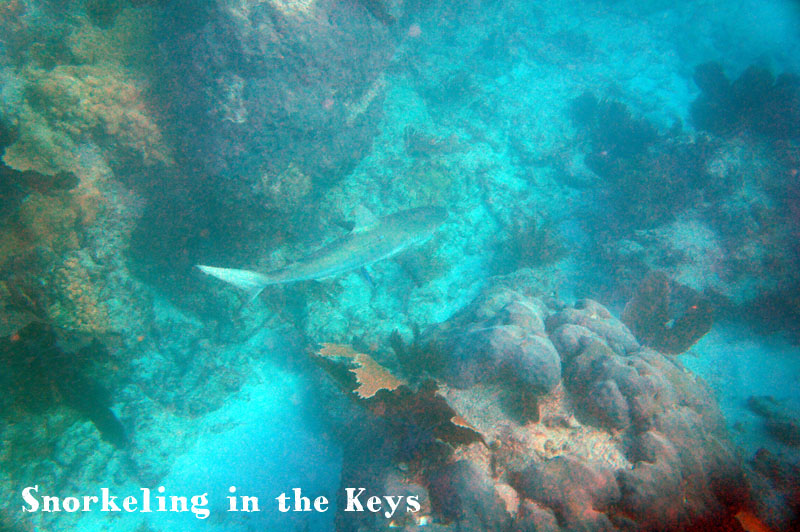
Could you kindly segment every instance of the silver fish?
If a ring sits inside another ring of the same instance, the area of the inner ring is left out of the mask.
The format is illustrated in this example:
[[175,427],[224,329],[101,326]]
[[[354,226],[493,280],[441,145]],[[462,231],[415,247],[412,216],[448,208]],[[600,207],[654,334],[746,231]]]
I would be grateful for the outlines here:
[[309,255],[289,265],[263,274],[247,270],[197,265],[200,270],[248,292],[250,299],[255,298],[268,285],[326,278],[366,266],[395,255],[409,247],[426,242],[447,218],[447,210],[441,207],[426,206],[393,213],[356,228],[345,236],[326,245]]

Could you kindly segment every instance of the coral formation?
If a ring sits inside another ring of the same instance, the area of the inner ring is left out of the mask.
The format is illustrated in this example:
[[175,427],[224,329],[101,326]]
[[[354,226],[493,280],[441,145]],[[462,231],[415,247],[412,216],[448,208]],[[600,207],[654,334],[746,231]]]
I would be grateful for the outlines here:
[[[21,123],[20,140],[8,148],[4,158],[7,164],[25,170],[30,164],[40,171],[47,172],[56,161],[69,161],[77,144],[91,138],[101,146],[113,141],[117,147],[115,155],[136,155],[146,164],[171,164],[171,156],[162,138],[160,130],[143,100],[141,83],[126,70],[112,63],[95,65],[60,65],[49,71],[32,69],[27,72],[27,104]],[[33,155],[40,152],[53,154],[48,159],[41,162]],[[28,124],[37,124],[36,128],[28,127]],[[57,145],[52,139],[60,138]]]
[[[798,327],[797,220],[798,216],[797,79],[753,68],[732,82],[715,66],[699,67],[695,80],[703,92],[691,109],[695,126],[723,139],[665,129],[691,98],[691,86],[674,61],[711,55],[683,44],[676,57],[664,36],[692,11],[662,0],[619,19],[615,1],[593,11],[563,3],[556,10],[523,2],[460,2],[232,0],[161,2],[150,0],[13,0],[0,4],[2,108],[0,186],[0,354],[3,359],[0,430],[0,484],[7,486],[26,480],[66,487],[102,482],[157,484],[201,431],[230,442],[232,395],[246,383],[238,414],[260,393],[275,398],[275,382],[258,373],[272,355],[309,387],[333,403],[328,430],[311,435],[319,441],[342,433],[342,486],[365,486],[369,495],[418,495],[422,511],[386,520],[372,514],[338,511],[338,530],[641,530],[694,529],[740,530],[741,516],[756,514],[778,530],[797,529],[797,462],[763,451],[752,464],[752,498],[711,393],[668,353],[683,351],[711,325],[707,302],[675,281],[731,299],[729,312],[761,317],[758,329]],[[410,204],[447,204],[454,218],[427,250],[378,265],[377,285],[354,276],[332,282],[277,289],[239,314],[221,308],[189,274],[199,258],[252,268],[291,254],[299,236],[317,238],[359,202],[379,210]],[[562,303],[551,294],[622,291],[657,268],[670,273],[644,281],[621,321],[596,300]],[[750,401],[771,436],[789,446],[797,443],[797,418],[763,397]],[[346,393],[336,393],[314,363],[267,336],[330,338],[358,346],[326,345],[316,358]],[[94,364],[109,354],[68,350],[52,338],[67,331],[97,336],[114,348],[115,364]],[[604,86],[618,102],[585,94],[572,104],[572,122],[590,154],[575,143],[563,109],[578,87]],[[120,415],[137,441],[129,453],[97,445],[98,433],[122,447],[126,438],[105,386],[119,391]],[[382,351],[380,339],[401,322],[432,325],[405,344],[397,332],[390,341],[396,359]],[[43,514],[18,528],[69,529],[71,522]],[[294,390],[276,400],[319,415],[320,407]],[[464,307],[482,289],[492,268],[503,273],[523,268]],[[264,423],[254,432],[292,449],[296,441]],[[12,514],[13,491],[3,491],[0,513]],[[752,150],[753,137],[767,137],[763,154]],[[266,249],[279,249],[257,264],[246,264]],[[559,227],[529,213],[551,212]],[[696,40],[720,43],[722,30]],[[320,472],[322,458],[304,457]]]
[[73,201],[73,196],[59,193],[46,196],[34,191],[16,208],[12,216],[6,219],[4,225],[0,227],[0,268],[16,257],[26,254],[37,246],[41,246],[58,253],[64,253],[79,248],[79,234],[81,230],[78,223],[78,213]]
[[[548,524],[548,530],[684,530],[708,527],[736,530],[736,513],[749,507],[747,482],[710,391],[676,362],[638,343],[629,330],[599,303],[587,300],[572,308],[556,300],[525,295],[523,290],[497,285],[484,292],[474,303],[446,322],[421,333],[411,346],[404,346],[396,336],[392,342],[405,367],[435,358],[437,363],[415,374],[437,374],[439,393],[482,438],[476,442],[467,441],[443,455],[438,447],[416,446],[415,460],[400,473],[408,484],[424,486],[437,530],[525,530]],[[374,425],[370,437],[350,435],[342,482],[359,481],[376,492],[399,475],[394,463],[402,453],[359,455],[382,425]],[[536,415],[518,417],[519,388],[528,390]],[[383,405],[378,409],[386,422],[408,415]],[[336,522],[373,526],[363,518],[339,514]],[[399,441],[407,441],[413,425],[406,424]]]
[[[335,378],[344,389],[352,391],[362,404],[368,407],[370,411],[386,420],[397,438],[404,442],[401,446],[406,454],[413,450],[412,454],[417,458],[425,457],[427,446],[442,444],[461,445],[482,440],[482,436],[451,407],[446,397],[446,392],[436,380],[426,379],[413,386],[394,375],[367,354],[357,352],[350,346],[339,344],[325,344],[315,354],[329,374]],[[348,375],[342,375],[341,369],[348,371]]]
[[[0,197],[3,201],[0,207],[0,221],[5,221],[7,217],[17,212],[22,201],[30,191],[35,191],[41,194],[46,194],[51,191],[60,191],[72,189],[78,184],[78,180],[73,172],[59,172],[52,175],[48,175],[29,170],[19,171],[9,166],[0,159]],[[15,143],[19,137],[19,132],[18,128],[8,124],[0,116],[0,152],[4,151],[7,147]],[[0,250],[0,266],[4,254]]]
[[322,348],[315,354],[320,357],[339,364],[344,364],[355,377],[357,384],[353,391],[360,399],[367,399],[372,397],[381,390],[393,391],[405,383],[390,373],[367,354],[355,352],[350,346],[335,344],[323,344]]
[[46,248],[34,248],[26,252],[16,255],[7,268],[4,285],[6,289],[5,303],[14,311],[29,313],[44,321],[63,329],[102,337],[112,332],[110,312],[100,292],[101,288],[89,271],[96,270],[96,265],[82,252],[66,253],[62,258]]
[[[233,172],[247,189],[266,172],[276,176],[293,161],[321,186],[341,178],[370,146],[377,125],[378,102],[386,84],[382,71],[390,59],[394,46],[387,29],[371,12],[354,4],[303,2],[223,0],[213,7],[197,4],[188,18],[187,10],[174,5],[160,11],[160,19],[154,22],[172,30],[160,33],[156,43],[174,51],[162,58],[163,77],[159,96],[168,108],[170,126],[178,153],[195,163],[199,172],[220,176],[220,182]],[[351,50],[350,55],[337,52],[343,49]],[[381,2],[364,2],[378,7]]]
[[455,177],[447,166],[436,160],[423,159],[415,161],[413,165],[409,170],[405,186],[408,199],[414,204],[424,205],[429,204],[440,204],[450,200],[454,194],[454,187]]
[[797,530],[800,525],[800,461],[796,453],[776,454],[762,448],[755,455],[749,464],[753,488],[753,498],[759,515],[764,516],[764,522],[774,530]]
[[750,396],[747,401],[748,408],[763,419],[766,430],[774,439],[786,445],[793,447],[800,447],[800,420],[794,415],[783,405],[773,397],[769,396]]
[[437,155],[455,153],[466,149],[459,140],[458,136],[454,134],[445,138],[433,135],[426,134],[413,126],[409,125],[403,129],[403,142],[407,153],[413,157],[430,157]]
[[[797,316],[798,256],[792,220],[796,214],[790,205],[793,191],[786,164],[794,165],[790,149],[779,157],[774,148],[763,144],[754,145],[741,139],[712,140],[713,149],[705,164],[705,186],[690,193],[703,201],[690,201],[683,213],[672,221],[653,228],[630,231],[620,240],[605,242],[600,250],[609,255],[604,259],[611,267],[609,271],[621,285],[635,286],[654,271],[663,271],[676,282],[702,293],[714,302],[716,317],[746,322],[757,331],[788,331],[796,337],[797,328],[792,317]],[[667,321],[678,316],[691,305],[684,305],[682,309],[672,309]],[[632,292],[623,289],[619,299],[630,300]],[[612,222],[618,227],[630,229],[626,220]],[[615,226],[602,220],[600,215],[591,222]],[[603,238],[615,239],[621,235],[610,232]],[[658,205],[668,205],[669,198]]]
[[85,8],[88,16],[92,23],[101,28],[106,29],[113,25],[118,15],[124,6],[124,0],[87,0]]
[[[587,93],[572,102],[571,119],[591,146],[591,151],[585,158],[586,165],[604,180],[606,191],[617,214],[613,220],[616,229],[651,227],[671,220],[680,211],[689,207],[709,181],[706,165],[713,152],[714,144],[707,138],[688,139],[673,134],[666,136],[659,135],[651,124],[644,119],[636,117],[620,102],[598,99]],[[604,220],[607,225],[612,220]]]
[[721,136],[729,136],[746,131],[774,140],[800,138],[800,79],[796,74],[784,73],[776,77],[767,68],[751,65],[734,81],[730,82],[719,62],[708,62],[695,67],[694,80],[703,93],[692,103],[691,114],[695,126]]
[[621,318],[641,342],[663,353],[678,354],[688,349],[710,330],[713,322],[713,313],[710,301],[694,290],[669,279],[663,272],[652,272],[638,287],[634,296],[627,304]]
[[51,278],[51,290],[49,294],[52,299],[46,310],[49,321],[65,328],[98,335],[107,334],[111,329],[109,311],[92,279],[88,270],[78,257],[73,255],[65,259],[60,265],[56,267]]
[[46,197],[38,193],[31,193],[19,208],[18,214],[20,235],[25,241],[47,246],[57,252],[64,252],[78,248],[77,223],[77,214],[70,203],[70,197]]
[[633,115],[626,105],[620,102],[606,99],[600,100],[592,92],[585,92],[570,103],[570,116],[574,124],[586,130],[587,139],[592,145],[596,153],[605,154],[609,159],[630,158],[643,154],[648,148],[659,140],[659,136],[654,126],[644,119]]
[[267,170],[254,188],[255,193],[264,196],[267,206],[286,212],[290,212],[301,208],[306,198],[312,190],[313,183],[311,177],[307,174],[296,164],[293,162],[288,164],[286,168],[277,175],[273,175]]
[[461,389],[469,388],[480,382],[489,383],[503,383],[504,387],[515,391],[523,390],[532,395],[548,393],[560,380],[561,365],[557,351],[544,334],[544,315],[541,303],[527,299],[511,289],[476,301],[433,332],[429,332],[414,349],[415,353],[423,354],[427,369],[431,374],[450,386]]
[[557,262],[566,257],[569,251],[552,220],[545,217],[540,219],[515,217],[513,224],[506,229],[507,237],[498,243],[495,250],[494,268],[500,273],[506,273],[515,271],[520,268],[545,266]]
[[[171,157],[153,117],[151,106],[145,102],[144,93],[149,87],[140,67],[145,64],[152,67],[152,56],[147,35],[151,28],[144,9],[124,9],[113,29],[103,30],[93,27],[84,14],[65,18],[61,7],[46,3],[33,11],[34,16],[24,17],[9,37],[10,52],[20,60],[15,77],[14,104],[5,110],[17,124],[18,139],[6,149],[3,159],[8,166],[21,171],[32,170],[48,176],[68,172],[79,173],[81,163],[79,154],[89,142],[109,148],[107,155],[114,164],[134,161],[138,164],[170,163]],[[89,2],[88,10],[91,14],[101,3],[103,9],[122,2]]]

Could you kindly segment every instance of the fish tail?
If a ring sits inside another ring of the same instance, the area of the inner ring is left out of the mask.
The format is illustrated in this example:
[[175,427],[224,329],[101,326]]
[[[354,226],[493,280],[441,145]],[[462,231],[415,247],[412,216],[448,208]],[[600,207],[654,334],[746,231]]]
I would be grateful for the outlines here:
[[200,270],[205,273],[237,287],[247,292],[249,302],[257,297],[266,286],[273,283],[272,279],[265,275],[255,272],[246,270],[227,268],[223,268],[201,265],[196,265]]

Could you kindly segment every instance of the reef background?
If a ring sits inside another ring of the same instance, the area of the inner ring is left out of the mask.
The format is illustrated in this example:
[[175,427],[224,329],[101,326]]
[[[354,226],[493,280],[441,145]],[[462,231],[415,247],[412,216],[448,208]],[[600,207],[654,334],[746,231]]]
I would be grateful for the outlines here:
[[[800,9],[795,1],[649,2],[585,0],[579,2],[362,0],[183,0],[165,3],[142,0],[0,1],[0,285],[2,362],[0,412],[0,525],[3,529],[118,530],[301,528],[332,530],[380,529],[387,521],[350,522],[340,515],[285,516],[267,512],[236,521],[216,508],[217,522],[196,522],[191,516],[21,515],[19,489],[37,483],[63,495],[164,485],[173,493],[205,491],[221,502],[229,484],[270,497],[295,486],[332,498],[354,469],[371,471],[375,488],[459,486],[472,496],[459,514],[443,515],[441,501],[425,508],[439,529],[535,529],[525,514],[566,529],[572,501],[598,502],[565,489],[564,501],[545,500],[532,486],[551,473],[554,486],[570,483],[537,465],[579,457],[583,465],[609,462],[624,469],[654,448],[644,436],[652,425],[674,446],[717,446],[717,462],[745,475],[748,491],[729,500],[709,487],[697,500],[727,517],[745,507],[778,531],[798,524],[800,373],[800,81]],[[509,338],[490,339],[479,365],[504,369],[521,337],[549,342],[529,380],[540,417],[492,411],[468,420],[491,441],[521,441],[502,472],[485,473],[499,452],[474,441],[441,468],[417,459],[432,448],[400,438],[362,465],[345,449],[373,450],[380,442],[352,439],[367,428],[387,437],[399,430],[343,393],[310,355],[323,343],[348,344],[409,381],[432,360],[420,350],[403,363],[398,346],[431,341],[451,363],[437,377],[462,407],[512,390],[483,390],[463,381],[475,371],[462,345],[439,339],[441,325],[517,327]],[[362,206],[377,215],[428,204],[446,205],[450,218],[429,243],[372,266],[372,283],[355,273],[329,281],[270,287],[253,303],[192,268],[197,262],[267,271],[340,236]],[[610,370],[606,380],[624,391],[617,421],[597,420],[584,401],[595,394],[560,326],[584,326],[606,347],[589,352],[610,366],[646,345],[666,355],[641,355],[667,391],[640,423],[630,421],[637,398],[653,391]],[[671,293],[639,309],[665,305],[659,315],[622,312],[654,275],[666,276]],[[691,388],[692,430],[663,420],[683,386]],[[639,515],[628,494],[602,495],[606,505]],[[518,293],[469,317],[476,297]],[[679,339],[664,337],[688,314],[689,332]],[[544,426],[545,411],[561,417],[535,438],[529,430]],[[535,317],[504,306],[518,301],[536,309]],[[395,445],[411,455],[400,470]]]

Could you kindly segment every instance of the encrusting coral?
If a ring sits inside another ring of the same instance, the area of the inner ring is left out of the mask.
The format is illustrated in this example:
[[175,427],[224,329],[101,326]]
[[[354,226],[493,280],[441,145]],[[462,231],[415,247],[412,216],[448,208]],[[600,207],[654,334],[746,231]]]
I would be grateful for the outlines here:
[[98,335],[110,332],[110,320],[108,308],[102,301],[97,288],[93,283],[88,270],[75,256],[69,256],[61,265],[57,267],[52,278],[52,301],[47,308],[48,317],[53,322],[65,328]]
[[[91,139],[103,146],[112,139],[118,149],[139,156],[145,164],[171,164],[171,156],[162,138],[160,130],[144,102],[140,83],[131,73],[112,63],[94,65],[60,65],[51,70],[28,69],[25,76],[27,80],[26,101],[20,116],[20,140],[7,149],[4,159],[9,166],[20,169],[30,168],[46,173],[56,170],[71,170],[77,143]],[[43,160],[37,153],[50,154]]]
[[[150,11],[144,8],[125,8],[111,29],[99,30],[84,16],[54,20],[49,26],[26,16],[14,29],[10,38],[16,45],[11,51],[20,63],[16,75],[20,89],[10,118],[17,123],[18,139],[6,149],[3,159],[7,165],[17,170],[33,170],[48,176],[63,171],[76,173],[80,163],[79,148],[88,142],[114,148],[108,152],[115,158],[137,157],[139,164],[170,164],[172,159],[153,114],[153,110],[144,98],[149,85],[142,66],[149,65],[152,51],[149,47]],[[38,15],[45,18],[61,16],[46,9]]]
[[[10,311],[31,314],[39,320],[69,331],[84,333],[96,336],[104,336],[112,331],[111,316],[102,293],[105,278],[100,276],[101,267],[83,250],[79,248],[74,212],[67,210],[68,229],[64,230],[53,224],[45,223],[51,220],[52,215],[43,204],[42,209],[49,213],[42,222],[24,225],[17,247],[11,250],[0,273],[3,289],[0,293],[0,300]],[[42,230],[40,235],[35,230]]]
[[21,205],[18,213],[19,225],[21,235],[25,241],[47,246],[58,252],[62,252],[78,248],[78,239],[76,231],[77,213],[71,207],[68,197],[47,197],[37,193],[32,193]]

